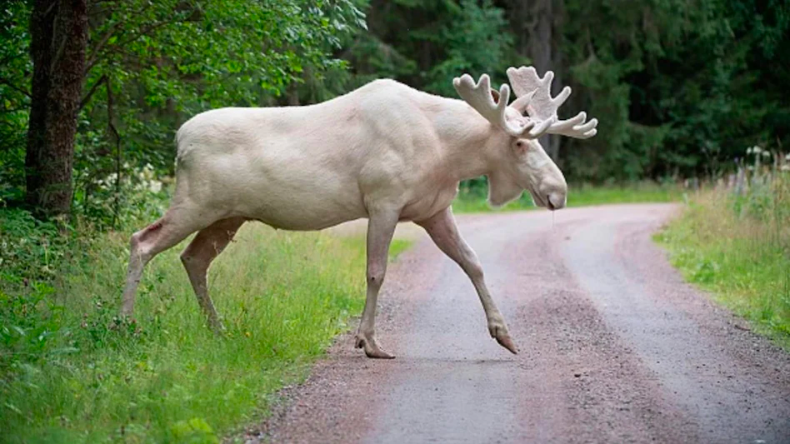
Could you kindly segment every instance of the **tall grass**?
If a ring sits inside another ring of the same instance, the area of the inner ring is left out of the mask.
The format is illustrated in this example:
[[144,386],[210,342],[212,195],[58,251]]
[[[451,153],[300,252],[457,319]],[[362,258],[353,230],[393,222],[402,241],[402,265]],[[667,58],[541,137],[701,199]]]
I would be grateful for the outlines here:
[[[364,243],[359,240],[346,240],[315,233],[286,233],[247,223],[227,251],[217,259],[210,272],[210,291],[228,330],[224,337],[215,336],[207,329],[178,256],[178,247],[161,254],[147,267],[138,295],[136,322],[123,322],[115,318],[128,255],[126,234],[108,233],[85,243],[78,260],[64,260],[56,278],[36,281],[6,279],[0,288],[0,442],[218,442],[219,437],[265,414],[268,397],[273,391],[304,376],[309,364],[324,352],[334,336],[348,328],[349,316],[360,313],[364,300]],[[405,242],[395,243],[393,253],[403,250]]]
[[[589,184],[569,184],[567,203],[569,207],[576,207],[606,204],[625,203],[668,202],[681,200],[684,192],[681,187],[673,185],[666,185],[649,182],[638,182],[629,184],[617,185],[594,186]],[[486,200],[486,190],[480,187],[472,189],[463,187],[453,203],[453,210],[457,213],[465,213],[499,211],[512,211],[527,210],[536,208],[528,192],[524,192],[520,198],[498,209],[491,209]]]
[[686,279],[712,292],[717,300],[753,322],[756,328],[773,336],[786,345],[790,345],[790,172],[774,168],[770,171],[753,171],[747,181],[748,189],[739,193],[724,187],[698,194],[690,203],[681,217],[674,221],[656,238],[670,250],[672,263],[679,268]]

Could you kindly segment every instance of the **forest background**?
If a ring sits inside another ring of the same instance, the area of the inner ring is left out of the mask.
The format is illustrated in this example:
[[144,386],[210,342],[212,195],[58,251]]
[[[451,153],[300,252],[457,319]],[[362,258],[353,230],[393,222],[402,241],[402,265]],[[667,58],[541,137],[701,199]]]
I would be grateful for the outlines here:
[[[466,72],[476,76],[488,72],[498,85],[509,66],[535,65],[539,72],[554,70],[556,91],[567,85],[575,90],[560,117],[584,110],[601,121],[598,137],[583,142],[555,137],[541,141],[571,181],[597,184],[641,180],[672,181],[692,177],[711,177],[732,170],[747,148],[755,145],[771,151],[786,151],[790,137],[790,3],[780,0],[660,0],[638,1],[598,0],[403,0],[269,1],[215,0],[33,1],[11,0],[0,11],[0,200],[7,207],[24,206],[42,216],[72,214],[110,226],[146,205],[136,190],[173,175],[175,149],[173,137],[180,124],[199,112],[223,106],[281,106],[317,103],[352,90],[373,79],[389,77],[433,93],[455,98],[450,79]],[[72,130],[40,116],[70,100],[77,118]],[[36,57],[62,73],[52,85],[36,86]],[[485,187],[482,179],[468,183],[471,188]],[[47,5],[61,3],[72,6],[45,9]],[[57,96],[58,80],[64,90]]]

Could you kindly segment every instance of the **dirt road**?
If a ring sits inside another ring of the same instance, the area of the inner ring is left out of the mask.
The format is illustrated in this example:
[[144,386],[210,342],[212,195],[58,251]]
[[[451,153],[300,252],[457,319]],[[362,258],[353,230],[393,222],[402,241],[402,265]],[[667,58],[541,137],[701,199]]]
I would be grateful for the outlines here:
[[748,330],[748,324],[711,303],[707,297],[684,283],[649,237],[676,208],[670,205],[627,205],[561,210],[553,217],[546,211],[459,217],[460,230],[478,253],[486,271],[486,278],[521,352],[514,357],[488,337],[484,314],[470,282],[457,266],[444,256],[424,237],[391,267],[383,290],[378,336],[383,346],[397,355],[395,361],[372,361],[353,348],[351,336],[342,337],[305,385],[287,390],[280,408],[269,422],[248,434],[250,442],[381,443],[527,443],[650,442],[771,443],[790,442],[790,356]]

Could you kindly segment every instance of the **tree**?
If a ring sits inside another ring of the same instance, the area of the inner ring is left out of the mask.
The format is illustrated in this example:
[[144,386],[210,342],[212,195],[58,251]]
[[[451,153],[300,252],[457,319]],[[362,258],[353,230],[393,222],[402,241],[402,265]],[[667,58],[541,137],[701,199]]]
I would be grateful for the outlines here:
[[26,157],[27,203],[34,208],[37,214],[51,216],[68,214],[72,196],[72,167],[74,155],[74,143],[77,126],[77,113],[81,97],[85,67],[85,54],[88,32],[87,0],[36,0],[31,17],[31,55],[33,62],[33,74]]
[[787,98],[790,73],[787,69],[787,51],[780,50],[790,41],[790,4],[785,0],[753,1],[717,0],[655,0],[648,2],[612,2],[604,0],[565,0],[567,15],[564,21],[562,49],[568,65],[568,79],[576,91],[571,100],[586,100],[584,108],[601,121],[597,137],[567,151],[566,170],[577,179],[599,181],[605,179],[624,180],[718,174],[727,169],[748,147],[756,144],[785,152],[790,142],[787,117],[790,113]]
[[[554,72],[555,76],[552,86],[552,94],[556,95],[562,90],[565,67],[561,59],[561,25],[564,15],[562,0],[511,0],[509,17],[517,42],[516,47],[519,53],[531,60],[531,65],[535,67],[540,76],[550,70]],[[547,153],[556,161],[559,156],[561,136],[545,135],[539,139]]]

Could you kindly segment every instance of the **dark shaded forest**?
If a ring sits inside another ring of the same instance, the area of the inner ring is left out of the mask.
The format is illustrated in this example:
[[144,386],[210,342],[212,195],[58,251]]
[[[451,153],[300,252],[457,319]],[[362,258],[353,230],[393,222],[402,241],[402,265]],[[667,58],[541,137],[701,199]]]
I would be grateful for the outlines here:
[[570,85],[575,91],[560,118],[584,109],[600,121],[598,136],[586,142],[544,136],[543,145],[572,182],[606,183],[641,180],[674,181],[690,177],[714,177],[730,170],[750,146],[785,152],[790,136],[790,3],[782,0],[666,0],[636,1],[526,0],[266,1],[205,0],[37,1],[12,0],[0,9],[0,197],[6,206],[26,206],[44,215],[73,213],[115,225],[120,214],[147,204],[132,191],[148,178],[172,175],[174,154],[173,135],[183,121],[202,111],[223,106],[282,106],[315,103],[347,92],[375,78],[389,77],[433,93],[455,97],[450,81],[465,71],[475,76],[488,72],[498,84],[509,66],[533,65],[541,72],[554,70],[556,91]]

